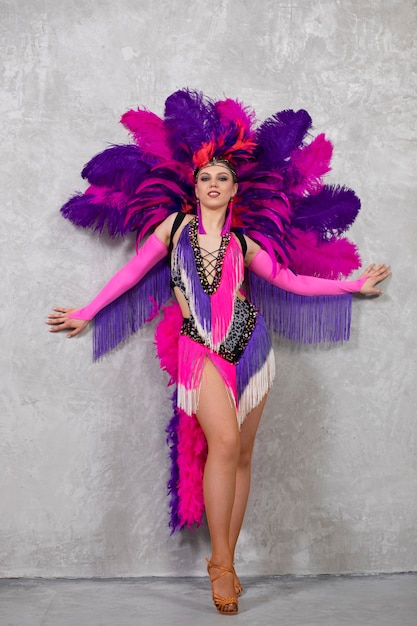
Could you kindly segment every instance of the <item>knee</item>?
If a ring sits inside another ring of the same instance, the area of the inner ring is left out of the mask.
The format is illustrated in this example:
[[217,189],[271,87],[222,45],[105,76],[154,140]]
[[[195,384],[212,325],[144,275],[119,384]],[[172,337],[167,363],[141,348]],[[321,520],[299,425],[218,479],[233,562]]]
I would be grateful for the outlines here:
[[208,442],[209,452],[214,453],[225,462],[237,463],[240,455],[240,440],[238,432],[229,431],[225,431],[217,434],[219,435],[212,440]]
[[244,469],[250,467],[252,458],[253,446],[249,447],[241,448],[240,451],[238,465],[239,463],[239,467]]

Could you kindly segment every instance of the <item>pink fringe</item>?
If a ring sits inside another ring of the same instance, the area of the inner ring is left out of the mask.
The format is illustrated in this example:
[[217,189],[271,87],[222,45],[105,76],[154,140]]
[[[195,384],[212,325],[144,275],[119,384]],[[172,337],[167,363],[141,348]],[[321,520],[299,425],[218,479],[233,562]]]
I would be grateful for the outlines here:
[[243,281],[244,273],[244,266],[243,259],[240,247],[235,238],[232,236],[223,262],[222,277],[219,287],[211,297],[212,325],[212,339],[214,347],[218,347],[220,343],[224,340],[230,328],[233,314],[234,300],[236,291]]
[[198,391],[201,383],[201,378],[205,360],[210,359],[222,377],[226,385],[236,398],[236,387],[235,366],[224,359],[208,347],[198,343],[186,336],[179,336],[179,351],[178,377],[177,382],[188,390]]

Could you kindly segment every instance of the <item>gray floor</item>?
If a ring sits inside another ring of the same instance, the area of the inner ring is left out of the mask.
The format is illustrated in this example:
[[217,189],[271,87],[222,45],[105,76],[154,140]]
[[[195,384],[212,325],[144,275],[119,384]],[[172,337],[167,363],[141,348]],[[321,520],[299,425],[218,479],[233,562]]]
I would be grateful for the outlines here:
[[158,578],[82,580],[10,579],[0,580],[0,626],[212,626],[228,624],[259,626],[273,625],[292,626],[371,626],[417,626],[417,574],[398,574],[365,577],[332,577],[324,576],[312,578],[277,577],[262,577],[242,578],[245,590],[240,600],[238,615],[225,617],[218,614],[212,605],[207,578]]

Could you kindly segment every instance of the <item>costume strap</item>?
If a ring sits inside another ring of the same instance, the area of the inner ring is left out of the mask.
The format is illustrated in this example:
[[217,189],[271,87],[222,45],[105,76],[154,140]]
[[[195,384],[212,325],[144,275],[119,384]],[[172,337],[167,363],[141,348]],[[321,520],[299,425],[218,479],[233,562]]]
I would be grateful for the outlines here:
[[243,256],[245,258],[247,250],[247,243],[245,238],[242,232],[235,230],[237,231],[232,231],[239,241],[241,245]]
[[171,258],[173,247],[173,241],[175,234],[181,225],[184,220],[186,214],[181,212],[176,215],[171,231],[169,244],[168,251],[168,257]]

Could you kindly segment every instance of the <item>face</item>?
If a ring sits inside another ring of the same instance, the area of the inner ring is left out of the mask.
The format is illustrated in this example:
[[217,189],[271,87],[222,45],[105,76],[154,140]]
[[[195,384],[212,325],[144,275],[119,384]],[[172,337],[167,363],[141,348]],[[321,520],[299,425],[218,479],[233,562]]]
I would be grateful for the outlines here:
[[201,205],[211,208],[223,207],[227,206],[230,200],[235,194],[237,190],[237,183],[234,183],[232,174],[228,168],[220,165],[210,165],[201,169],[198,173],[195,188],[196,197],[199,199]]

